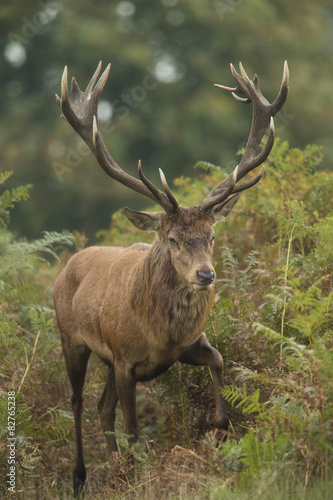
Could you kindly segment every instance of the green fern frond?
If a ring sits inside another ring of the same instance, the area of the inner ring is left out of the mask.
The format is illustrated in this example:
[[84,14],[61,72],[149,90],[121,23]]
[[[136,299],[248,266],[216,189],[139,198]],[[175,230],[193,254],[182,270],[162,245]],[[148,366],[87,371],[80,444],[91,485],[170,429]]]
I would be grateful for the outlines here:
[[247,390],[245,384],[242,390],[236,386],[227,386],[223,388],[221,392],[224,398],[230,403],[237,408],[241,409],[245,414],[260,413],[262,412],[262,406],[259,402],[260,394],[260,390],[258,389],[252,394],[247,394]]
[[[14,188],[9,191],[9,190],[4,191],[0,196],[0,224],[4,227],[6,227],[9,221],[10,217],[10,209],[12,209],[16,203],[27,200],[29,198],[29,194],[28,190],[32,188],[31,184],[24,186],[19,186],[18,188]],[[6,171],[7,172],[0,173],[0,185],[4,184],[11,176],[14,173]]]
[[230,248],[225,247],[221,254],[222,262],[223,277],[218,281],[223,282],[222,289],[228,288],[232,288],[238,292],[244,293],[253,285],[254,281],[253,269],[259,264],[257,251],[251,251],[244,260],[244,264],[246,267],[242,270],[238,259],[233,254]]
[[207,172],[214,172],[223,170],[221,168],[221,167],[206,161],[200,161],[196,163],[194,167],[195,169],[199,169],[203,170]]
[[58,257],[54,248],[54,245],[60,246],[67,245],[72,245],[74,242],[74,238],[72,234],[67,232],[62,233],[50,232],[44,232],[44,237],[32,242],[20,241],[12,241],[12,236],[6,232],[0,232],[0,278],[15,270],[22,268],[28,268],[33,269],[32,259],[34,258],[46,262],[48,262],[46,258],[40,255],[44,253],[58,260]]
[[106,431],[105,434],[111,435],[115,437],[117,442],[118,447],[121,449],[124,456],[131,455],[139,462],[150,468],[152,466],[149,460],[148,455],[141,442],[131,443],[130,439],[134,437],[133,435],[129,435],[125,433],[120,432],[116,432]]

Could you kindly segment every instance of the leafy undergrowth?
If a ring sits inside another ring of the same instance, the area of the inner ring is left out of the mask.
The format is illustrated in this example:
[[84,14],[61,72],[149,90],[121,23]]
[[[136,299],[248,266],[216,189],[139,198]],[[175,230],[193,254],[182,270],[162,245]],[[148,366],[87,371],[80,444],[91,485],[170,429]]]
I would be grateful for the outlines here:
[[[142,433],[133,450],[122,432],[121,412],[116,416],[121,456],[111,462],[106,462],[106,447],[96,407],[103,390],[106,372],[97,359],[91,360],[86,383],[83,422],[85,455],[88,472],[87,499],[254,499],[330,499],[333,483],[333,365],[332,360],[333,286],[333,173],[316,169],[323,156],[318,148],[312,145],[302,151],[277,141],[260,184],[244,194],[228,219],[216,227],[216,265],[218,280],[216,299],[206,330],[211,343],[224,355],[226,387],[223,394],[228,403],[232,427],[227,441],[217,448],[213,445],[210,425],[214,410],[212,385],[208,369],[176,364],[156,381],[138,386],[138,410]],[[56,327],[51,296],[55,278],[71,253],[63,247],[74,242],[77,250],[83,245],[81,235],[47,233],[35,243],[18,241],[8,232],[9,208],[27,197],[27,188],[0,195],[1,329],[0,472],[3,479],[0,496],[10,496],[6,482],[8,471],[8,393],[15,390],[16,494],[17,498],[71,498],[71,472],[74,454],[74,428],[69,399],[70,391]],[[176,179],[177,195],[184,205],[196,204],[226,172],[207,164],[207,169],[194,179]],[[120,211],[113,216],[110,230],[101,232],[102,244],[128,244],[148,237],[127,224]],[[128,457],[131,452],[137,458],[134,472]],[[56,254],[60,255],[60,262],[53,262]]]

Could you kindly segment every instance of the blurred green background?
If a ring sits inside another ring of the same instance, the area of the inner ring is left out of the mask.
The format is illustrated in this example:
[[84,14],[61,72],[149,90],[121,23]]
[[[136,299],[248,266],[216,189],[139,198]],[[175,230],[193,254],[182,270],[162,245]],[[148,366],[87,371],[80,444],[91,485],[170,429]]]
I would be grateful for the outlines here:
[[99,61],[112,62],[112,69],[101,99],[100,114],[105,141],[116,161],[132,175],[136,175],[137,161],[141,158],[146,175],[158,184],[157,169],[162,167],[170,182],[177,176],[198,176],[192,167],[201,159],[231,170],[235,164],[237,150],[244,144],[250,129],[251,107],[239,104],[227,93],[214,87],[214,82],[234,86],[229,66],[230,61],[236,66],[241,60],[250,77],[256,73],[260,76],[261,89],[269,101],[275,99],[280,86],[284,59],[288,60],[291,75],[289,100],[275,120],[277,135],[288,140],[291,146],[301,148],[310,142],[322,146],[325,157],[322,168],[333,168],[333,4],[322,0],[251,0],[158,0],[153,1],[59,0],[13,0],[0,5],[1,47],[0,142],[1,170],[14,170],[10,186],[33,183],[30,200],[16,209],[9,228],[17,234],[36,238],[44,230],[76,229],[85,233],[93,244],[97,230],[109,227],[111,212],[125,205],[138,209],[149,206],[149,201],[109,179],[69,125],[62,119],[53,95],[60,92],[62,70],[67,63],[70,79],[74,74],[82,90],[86,86]]

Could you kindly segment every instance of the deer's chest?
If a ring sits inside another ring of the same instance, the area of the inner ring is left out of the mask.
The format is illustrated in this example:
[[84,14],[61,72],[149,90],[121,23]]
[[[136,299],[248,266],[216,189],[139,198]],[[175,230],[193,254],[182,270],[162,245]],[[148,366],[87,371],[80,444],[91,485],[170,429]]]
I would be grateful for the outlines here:
[[186,290],[181,290],[176,294],[170,295],[162,304],[157,301],[151,310],[151,327],[157,335],[160,341],[164,338],[166,343],[170,343],[176,346],[182,347],[187,346],[195,342],[205,328],[205,324],[208,318],[212,304],[213,296],[210,291],[200,291],[194,292]]

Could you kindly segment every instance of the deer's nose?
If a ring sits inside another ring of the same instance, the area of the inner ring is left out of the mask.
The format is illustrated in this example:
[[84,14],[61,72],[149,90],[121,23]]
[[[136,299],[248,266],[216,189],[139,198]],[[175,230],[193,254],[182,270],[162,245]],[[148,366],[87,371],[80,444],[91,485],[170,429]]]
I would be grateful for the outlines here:
[[197,271],[197,278],[199,283],[203,285],[208,285],[212,284],[215,280],[215,275],[214,271],[210,270],[208,271]]

